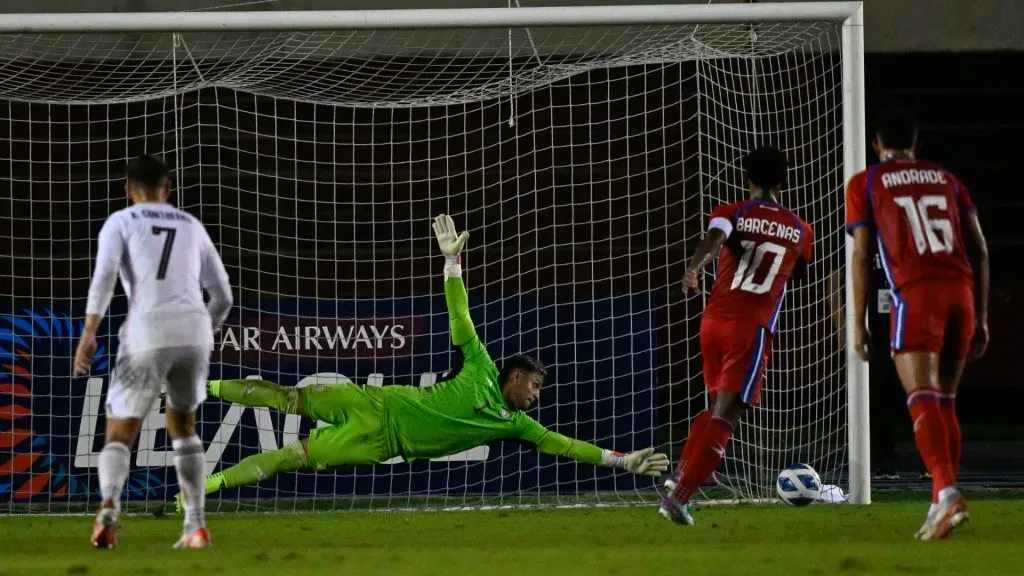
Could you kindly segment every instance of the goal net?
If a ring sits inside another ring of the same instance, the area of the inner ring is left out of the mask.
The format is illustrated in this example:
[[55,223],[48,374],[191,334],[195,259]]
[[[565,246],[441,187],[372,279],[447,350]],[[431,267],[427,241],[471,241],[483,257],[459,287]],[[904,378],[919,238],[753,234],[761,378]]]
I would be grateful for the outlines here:
[[[141,153],[160,154],[174,170],[174,201],[206,224],[228,268],[237,303],[215,346],[210,378],[258,377],[293,387],[347,381],[370,386],[431,386],[459,363],[449,339],[439,256],[429,221],[443,211],[471,233],[464,268],[476,328],[495,360],[530,353],[549,367],[548,383],[532,416],[554,431],[621,451],[653,446],[676,459],[692,418],[706,406],[698,333],[704,297],[683,298],[680,282],[685,260],[702,235],[710,209],[748,194],[740,168],[741,155],[760,143],[785,149],[793,166],[782,198],[815,227],[815,256],[805,283],[789,286],[761,404],[745,418],[707,495],[746,499],[771,498],[777,471],[791,463],[811,463],[826,482],[847,486],[847,363],[842,326],[845,259],[842,241],[844,160],[842,21],[762,21],[753,15],[741,23],[557,26],[474,26],[453,15],[447,25],[306,30],[153,31],[98,30],[0,34],[0,204],[5,205],[0,266],[5,272],[0,318],[0,511],[67,512],[98,502],[96,467],[103,436],[105,391],[127,303],[118,288],[89,378],[70,378],[70,360],[82,323],[98,230],[109,213],[126,206],[122,172],[127,159]],[[319,509],[604,504],[657,500],[661,482],[538,454],[531,447],[499,442],[436,460],[296,472],[211,496],[211,509]],[[199,426],[210,473],[295,440],[319,424],[265,409],[244,409],[211,399],[201,407]],[[131,503],[160,508],[178,491],[160,404],[147,418],[133,461],[126,495]],[[238,14],[204,14],[231,23]]]

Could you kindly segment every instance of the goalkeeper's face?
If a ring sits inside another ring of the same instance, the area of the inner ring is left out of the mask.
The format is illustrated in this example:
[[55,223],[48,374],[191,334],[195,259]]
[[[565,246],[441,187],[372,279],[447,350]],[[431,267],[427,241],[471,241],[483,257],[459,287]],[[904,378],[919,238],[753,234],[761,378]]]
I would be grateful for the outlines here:
[[528,410],[532,404],[538,400],[544,377],[540,374],[519,369],[515,369],[507,377],[503,390],[503,395],[507,403],[518,410]]

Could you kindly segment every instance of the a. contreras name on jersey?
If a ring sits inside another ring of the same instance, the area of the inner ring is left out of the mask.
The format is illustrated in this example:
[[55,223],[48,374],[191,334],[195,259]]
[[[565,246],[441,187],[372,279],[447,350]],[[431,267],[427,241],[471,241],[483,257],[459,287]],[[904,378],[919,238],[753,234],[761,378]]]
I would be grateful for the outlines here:
[[760,218],[739,218],[735,228],[737,231],[742,232],[766,235],[789,241],[795,244],[799,244],[801,240],[801,232],[798,228],[780,223],[776,221]]
[[947,184],[946,176],[944,171],[935,169],[905,169],[895,171],[887,172],[882,175],[882,185],[886,188],[915,184]]

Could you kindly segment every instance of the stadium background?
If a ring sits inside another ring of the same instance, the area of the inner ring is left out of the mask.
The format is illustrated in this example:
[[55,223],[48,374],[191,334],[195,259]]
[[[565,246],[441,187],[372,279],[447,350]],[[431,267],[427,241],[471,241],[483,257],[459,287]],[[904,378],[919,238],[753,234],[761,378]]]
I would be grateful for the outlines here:
[[[884,2],[867,0],[866,4],[867,88],[869,119],[872,107],[897,103],[917,110],[922,124],[923,154],[958,173],[972,189],[991,246],[993,287],[990,315],[993,344],[988,356],[967,371],[960,402],[966,445],[963,465],[973,480],[988,484],[1024,482],[1024,431],[1015,408],[1024,400],[1024,382],[1015,371],[1024,284],[1015,255],[1024,241],[1014,220],[1024,201],[1014,192],[1019,183],[1015,164],[1024,125],[1015,109],[1024,91],[1024,79],[1007,71],[1021,68],[1024,39],[1018,33],[1023,8],[1010,0],[974,3],[969,12],[953,0],[938,2],[924,14],[909,0]],[[48,213],[50,194],[83,194],[84,189],[52,190],[32,175],[28,158],[47,157],[58,163],[76,151],[51,149],[49,131],[30,131],[27,119],[46,117],[46,107],[13,104],[0,114],[0,156],[20,160],[6,164],[13,172],[0,175],[12,188],[11,215],[30,214],[29,218],[14,218],[0,250],[0,269],[12,271],[3,292],[17,298],[77,299],[86,292],[89,252],[66,249],[95,234],[95,227],[85,221],[41,231],[38,222],[65,216]],[[315,276],[321,280],[313,289],[320,298],[359,298],[358,266],[372,267],[374,259],[389,261],[388,242],[381,242],[370,252],[332,256],[361,262],[354,271],[317,269],[312,258],[297,258],[293,268],[283,258],[261,262],[259,278],[255,266],[243,266],[243,252],[223,254],[236,284],[278,292],[277,283]],[[372,226],[377,239],[400,239],[402,232],[377,223],[408,217],[381,210],[394,210],[396,195],[412,193],[369,184],[393,177],[370,152],[363,160],[367,168],[351,179],[367,183],[375,201],[335,216],[358,236],[360,226]],[[537,286],[536,271],[545,269],[546,248],[554,237],[530,233],[529,242],[539,247],[526,256],[488,258],[494,267],[485,276]],[[605,198],[575,209],[589,212],[574,219],[572,211],[540,210],[541,221],[525,223],[557,233],[554,225],[575,222],[572,233],[576,238],[599,238],[608,232],[578,224],[616,212],[615,198]],[[47,11],[172,10],[212,7],[213,1],[151,1],[90,2],[47,2]],[[121,117],[104,117],[90,111],[88,139],[101,147],[107,133],[143,136],[148,127],[128,119],[141,116],[131,105],[120,109]],[[620,292],[607,254],[608,269],[588,266],[570,272],[578,289],[593,289],[596,297],[610,297]],[[274,114],[299,120],[313,115],[313,106],[257,101],[233,104],[255,110],[275,106]],[[503,197],[463,225],[472,230],[484,229],[487,216],[532,208]],[[251,8],[362,8],[357,2],[280,1],[247,6]],[[432,279],[435,263],[425,251],[422,258],[409,258],[409,270],[388,270],[395,277]],[[916,468],[909,423],[899,419],[898,448],[908,471]],[[631,288],[677,281],[680,271],[677,267],[632,280]],[[692,247],[656,231],[633,241],[651,244],[675,243],[680,263]],[[412,280],[374,288],[378,296],[391,289],[397,299],[424,291]],[[41,463],[23,459],[21,464],[4,464],[0,484],[12,490],[22,487],[14,477],[18,465],[37,466]],[[42,323],[72,344],[71,326],[59,313]],[[586,181],[606,175],[540,171],[541,177]],[[512,241],[489,241],[484,249],[500,256],[517,253]],[[3,7],[11,12],[40,10],[39,4],[14,0]],[[49,480],[55,491],[76,489],[55,470]],[[97,180],[116,173],[118,166],[97,165],[90,168]],[[266,157],[241,155],[233,161],[243,170],[249,162],[266,162]],[[374,8],[411,7],[405,1],[374,2]],[[189,111],[188,98],[218,98],[212,90],[186,96],[183,107]],[[66,282],[33,282],[28,279],[64,276],[78,280]],[[591,134],[553,134],[549,137],[585,141]],[[9,138],[32,139],[32,147],[13,148]],[[552,100],[569,98],[569,88],[550,91]],[[442,3],[447,7],[492,5],[463,1]],[[17,384],[17,362],[11,362],[8,383]],[[14,399],[8,408],[13,420],[23,404]],[[631,88],[623,82],[609,85],[624,96]],[[600,169],[613,173],[627,167],[604,163]],[[627,145],[628,135],[611,133],[611,140]],[[298,189],[295,197],[313,198],[314,191]],[[611,257],[626,248],[610,241]],[[268,143],[247,142],[238,147],[264,148]],[[443,171],[445,167],[423,165],[425,173]],[[669,349],[668,362],[686,362]],[[667,223],[678,217],[666,210],[660,213]],[[428,119],[410,125],[429,131]],[[246,230],[243,216],[231,228]],[[309,151],[280,151],[294,158]],[[372,147],[356,147],[352,155],[371,151]],[[247,243],[239,231],[234,245]],[[463,206],[451,205],[451,212],[463,213]],[[288,247],[296,255],[309,247]],[[46,274],[33,272],[37,266],[46,266]],[[127,153],[111,149],[110,156],[123,156]],[[197,147],[196,154],[215,152]],[[333,257],[318,247],[320,257]],[[456,185],[480,188],[465,181]],[[14,397],[19,389],[4,389]]]

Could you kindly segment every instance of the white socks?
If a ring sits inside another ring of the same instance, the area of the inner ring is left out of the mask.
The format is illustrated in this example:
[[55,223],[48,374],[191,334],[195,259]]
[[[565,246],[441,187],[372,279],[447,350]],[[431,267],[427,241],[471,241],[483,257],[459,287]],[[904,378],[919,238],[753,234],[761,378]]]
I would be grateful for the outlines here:
[[950,486],[941,490],[938,495],[938,501],[941,502],[944,500],[949,498],[954,495],[957,490],[955,486]]
[[125,444],[118,442],[110,442],[105,444],[99,456],[98,471],[101,492],[103,500],[112,500],[116,509],[120,511],[120,498],[129,473],[130,465],[130,450]]
[[173,440],[173,448],[175,452],[174,460],[180,486],[184,495],[185,508],[184,533],[190,534],[205,525],[204,453],[202,443],[196,435],[195,436]]

